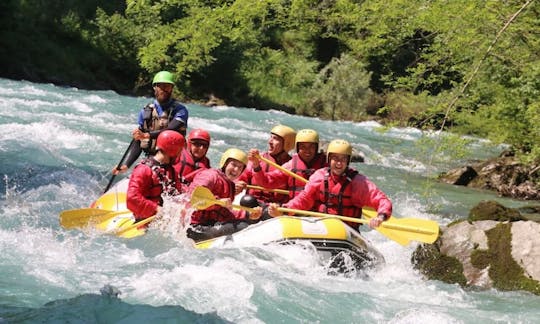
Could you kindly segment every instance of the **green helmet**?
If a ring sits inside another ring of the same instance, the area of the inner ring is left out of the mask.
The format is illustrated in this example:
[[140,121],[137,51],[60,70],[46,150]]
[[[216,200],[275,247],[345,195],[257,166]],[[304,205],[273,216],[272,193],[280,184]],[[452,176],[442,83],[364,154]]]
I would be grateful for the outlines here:
[[155,85],[157,83],[166,83],[175,85],[174,84],[174,77],[172,73],[167,71],[160,71],[154,76],[153,80],[152,85]]

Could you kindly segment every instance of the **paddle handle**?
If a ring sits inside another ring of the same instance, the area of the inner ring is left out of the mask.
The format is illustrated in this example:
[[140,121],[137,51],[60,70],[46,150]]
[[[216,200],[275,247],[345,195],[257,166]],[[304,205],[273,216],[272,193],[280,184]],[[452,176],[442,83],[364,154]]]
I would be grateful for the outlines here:
[[[124,153],[122,157],[117,165],[116,170],[120,170],[121,169],[121,165],[126,157],[128,153],[131,149],[135,142],[135,139],[132,139],[128,147]],[[116,174],[113,174],[107,185],[104,190],[103,193],[107,192],[110,188],[116,176]]]
[[292,177],[296,178],[298,180],[304,182],[302,183],[306,183],[309,181],[308,180],[297,174],[289,170],[270,160],[260,155],[258,155],[257,158],[268,164],[281,171]]
[[289,190],[281,189],[272,189],[254,185],[247,185],[246,188],[256,190],[271,192],[288,195],[289,194]]

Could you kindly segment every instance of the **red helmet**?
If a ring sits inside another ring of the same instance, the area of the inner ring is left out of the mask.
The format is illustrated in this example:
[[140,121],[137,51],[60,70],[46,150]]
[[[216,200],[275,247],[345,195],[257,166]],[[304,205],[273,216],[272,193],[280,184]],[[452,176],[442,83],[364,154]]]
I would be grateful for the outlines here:
[[201,140],[206,141],[209,145],[211,139],[210,135],[206,130],[202,129],[195,129],[191,131],[188,136],[188,146],[191,150],[191,141],[196,140]]
[[158,136],[156,144],[156,148],[161,151],[166,155],[175,159],[180,153],[184,147],[185,143],[184,137],[179,133],[175,131],[171,130],[166,130],[161,132]]

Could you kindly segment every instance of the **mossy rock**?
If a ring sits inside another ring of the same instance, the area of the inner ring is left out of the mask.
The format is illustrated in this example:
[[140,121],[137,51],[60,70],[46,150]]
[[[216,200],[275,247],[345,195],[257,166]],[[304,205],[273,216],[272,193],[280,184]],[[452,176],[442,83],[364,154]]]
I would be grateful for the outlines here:
[[512,224],[508,223],[500,223],[492,229],[486,232],[489,247],[488,251],[478,251],[471,256],[471,261],[475,267],[484,268],[490,265],[489,271],[489,275],[493,282],[495,288],[502,290],[524,290],[535,294],[540,295],[540,282],[524,276],[524,271],[514,259],[511,254],[511,244],[512,240],[511,229]]
[[489,220],[500,221],[515,221],[524,220],[524,217],[522,217],[518,210],[506,207],[494,201],[481,201],[480,203],[471,209],[469,215],[468,220],[472,222],[473,221]]
[[453,284],[457,283],[461,286],[465,286],[467,281],[463,273],[463,266],[460,261],[456,258],[440,254],[438,241],[434,244],[425,244],[419,245],[412,255],[412,262],[413,266],[429,279],[439,280],[448,283]]

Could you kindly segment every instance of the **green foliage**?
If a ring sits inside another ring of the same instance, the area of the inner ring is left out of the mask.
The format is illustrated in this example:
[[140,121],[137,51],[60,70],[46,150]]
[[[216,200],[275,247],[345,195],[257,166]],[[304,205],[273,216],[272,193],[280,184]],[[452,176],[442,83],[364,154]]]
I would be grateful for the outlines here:
[[365,115],[365,109],[372,93],[369,87],[369,81],[370,75],[365,69],[362,63],[350,55],[344,54],[339,59],[335,58],[325,67],[320,71],[309,93],[309,101],[306,105],[309,112],[316,116],[333,120],[341,119],[350,120],[361,120]]
[[[147,85],[155,71],[167,69],[179,74],[178,89],[185,95],[198,99],[214,93],[231,104],[264,108],[280,108],[322,118],[357,120],[384,117],[396,124],[427,128],[451,127],[452,131],[485,137],[494,141],[511,144],[525,161],[540,161],[540,97],[540,37],[537,31],[540,20],[540,12],[534,2],[461,0],[450,1],[314,0],[115,0],[64,1],[8,0],[0,3],[0,67],[4,76],[125,90]],[[18,53],[17,64],[12,63],[13,53]],[[515,16],[524,4],[530,4]],[[442,148],[452,145],[441,143]]]

